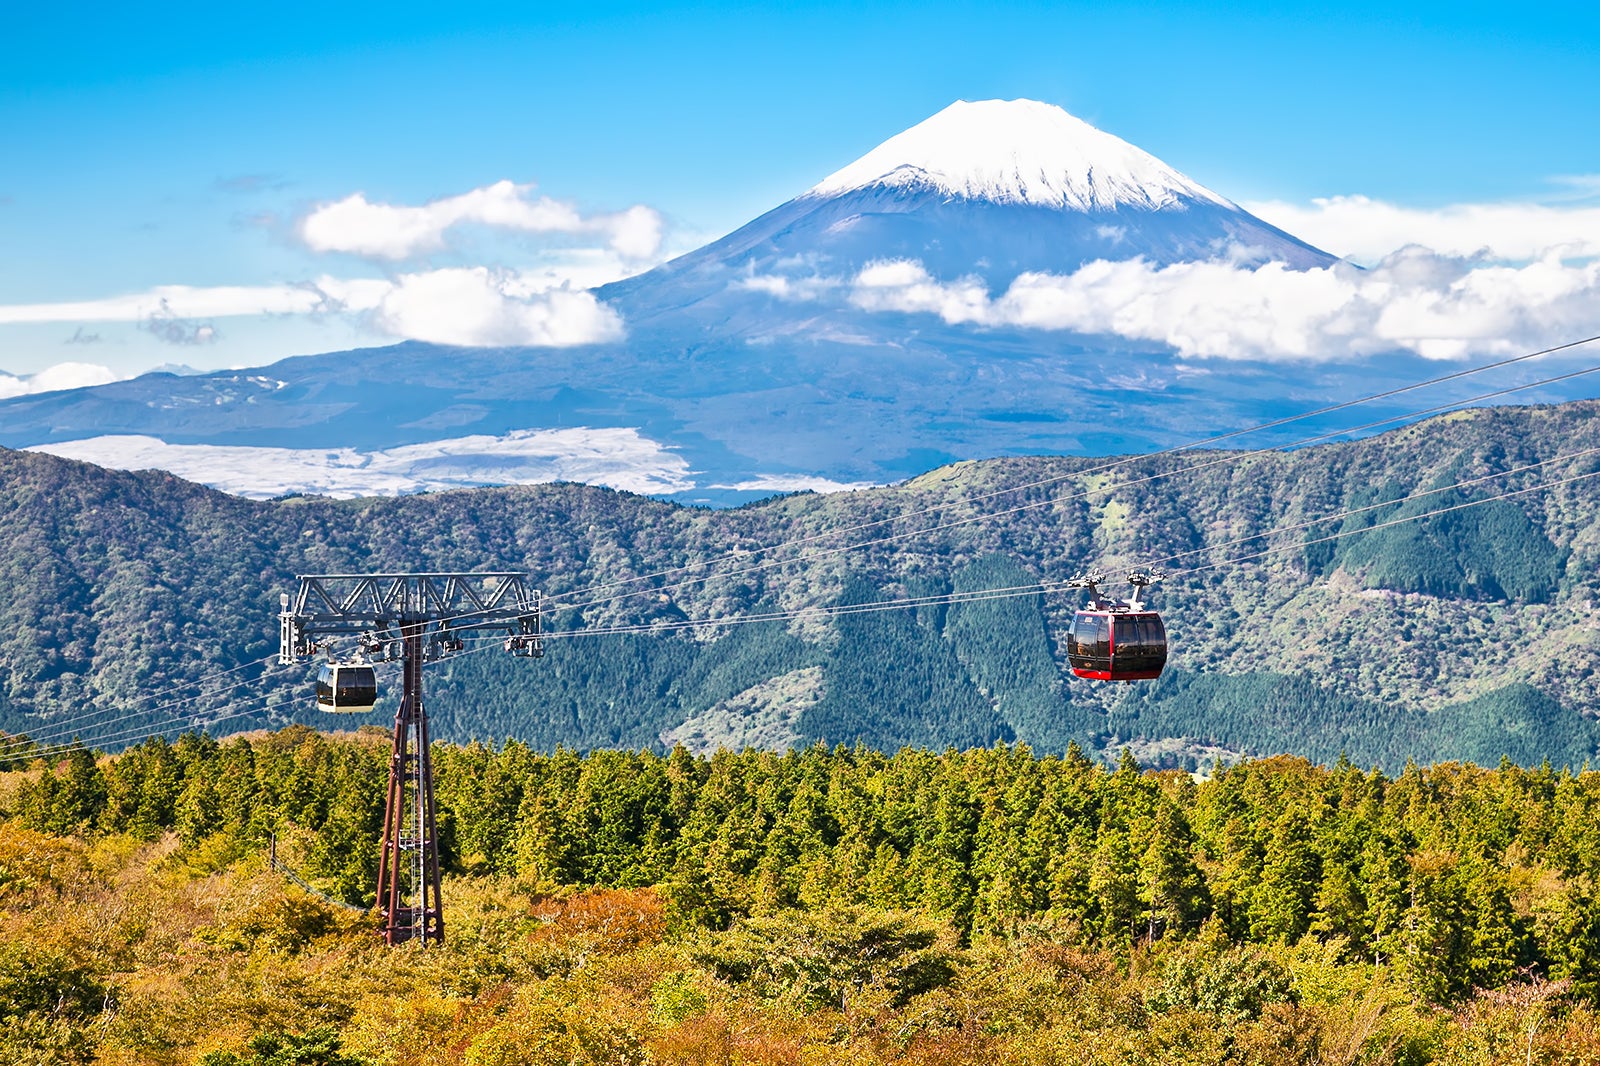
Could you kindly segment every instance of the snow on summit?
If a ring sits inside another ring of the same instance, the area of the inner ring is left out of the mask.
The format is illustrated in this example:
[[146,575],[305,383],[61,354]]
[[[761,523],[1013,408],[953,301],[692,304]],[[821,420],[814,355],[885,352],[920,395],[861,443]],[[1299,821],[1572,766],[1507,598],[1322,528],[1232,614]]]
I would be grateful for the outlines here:
[[1126,207],[1156,210],[1195,199],[1230,208],[1235,206],[1148,153],[1073,116],[1061,108],[1037,101],[1023,100],[959,101],[890,139],[813,187],[806,196],[829,197],[872,186],[936,189],[953,198],[1082,210],[1110,210]]

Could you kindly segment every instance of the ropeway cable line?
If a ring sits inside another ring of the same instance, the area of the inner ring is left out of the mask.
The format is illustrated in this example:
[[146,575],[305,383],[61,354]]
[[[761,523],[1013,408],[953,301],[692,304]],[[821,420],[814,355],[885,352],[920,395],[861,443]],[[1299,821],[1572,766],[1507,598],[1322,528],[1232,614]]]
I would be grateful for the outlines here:
[[[1096,494],[1244,461],[1464,407],[1600,372],[1598,364],[1350,427],[1344,427],[1309,436],[1286,445],[1225,454],[1200,463],[1157,472],[1140,478],[1066,496],[1053,496],[999,511],[984,512],[934,525],[824,549],[807,551],[788,558],[768,560],[735,570],[708,573],[663,586],[654,586],[570,604],[561,601],[583,593],[696,569],[707,569],[725,562],[837,536],[844,533],[947,510],[962,503],[970,503],[1090,475],[1126,465],[1339,410],[1598,341],[1599,335],[1348,401],[1154,453],[1131,456],[1089,468],[886,517],[805,536],[728,556],[634,577],[599,583],[545,599],[543,610],[580,610],[642,595],[658,595],[707,581],[736,577],[918,537],[1085,498]],[[453,616],[457,620],[473,617],[475,611]]]
[[[1222,455],[1200,463],[1174,468],[1093,490],[1087,490],[1066,496],[1052,496],[999,511],[980,513],[942,523],[859,542],[822,549],[806,550],[790,558],[773,559],[736,570],[703,575],[667,585],[651,587],[573,604],[561,603],[559,597],[551,597],[546,609],[579,610],[641,595],[657,595],[718,578],[726,579],[882,545],[1082,499],[1118,488],[1125,488],[1226,465],[1417,418],[1599,372],[1600,366],[1590,367],[1353,427],[1343,428],[1305,438],[1283,448],[1272,447]],[[1052,478],[1052,482],[1091,475],[1097,471],[1127,464],[1147,457],[1138,455],[1109,465]],[[874,524],[897,521],[903,516],[893,516]],[[914,515],[930,513],[931,508],[908,513]],[[1002,491],[1018,491],[1028,485]]]
[[[803,618],[868,613],[878,609],[899,609],[1040,594],[1074,587],[1072,581],[1044,581],[1000,588],[840,605],[814,605],[796,609],[713,619],[633,624],[546,633],[547,641],[624,634],[641,634]],[[1360,506],[1221,542],[1149,560],[1148,565],[1157,566],[1284,533],[1293,532],[1520,473],[1600,453],[1600,446],[1510,470],[1446,484],[1386,501]],[[1174,571],[1169,576],[1182,576],[1361,534],[1565,485],[1600,475],[1597,470],[1404,517],[1275,548],[1245,556]]]
[[[1145,459],[1174,454],[1486,372],[1600,341],[1599,334],[1345,401],[1151,453],[1126,457],[1082,470],[1038,480],[773,544],[719,559],[706,560],[649,574],[603,582],[567,593],[565,597],[716,566],[719,562],[806,544],[949,509],[1125,466]],[[724,578],[880,545],[1089,496],[1089,492],[1067,497],[1052,497],[1003,511],[981,513],[942,524],[747,567],[733,572],[709,573],[693,579],[574,604],[561,604],[558,596],[546,599],[559,609],[580,609],[643,594],[658,594],[720,577]],[[1586,375],[1600,369],[1596,365],[1353,427],[1317,434],[1281,448],[1267,448],[1222,456],[1204,463],[1162,472],[1097,490],[1103,492],[1225,464],[1412,419]],[[124,720],[135,712],[152,714],[189,701],[178,699],[139,711],[139,705],[103,708],[48,723],[52,732],[70,724],[108,716]],[[200,687],[211,680],[272,661],[272,656],[183,681]],[[217,696],[266,680],[269,670],[261,677],[248,679],[213,693]],[[452,617],[460,621],[478,612],[464,612]]]
[[[137,710],[141,713],[157,713],[171,707],[186,705],[197,697],[180,697],[149,707],[142,708],[140,703],[118,707],[103,707],[67,718],[50,720],[47,724],[52,731],[87,720],[103,716],[112,712],[125,713]],[[238,672],[252,667],[265,666],[273,662],[277,657],[275,653],[269,656],[241,664],[193,679],[183,679],[183,683],[197,686],[201,686],[207,681]],[[246,686],[256,684],[268,677],[272,672],[269,668],[258,677],[245,678],[216,690],[208,695],[219,696]]]
[[[181,729],[205,728],[215,724],[250,716],[269,708],[273,700],[280,696],[280,690],[253,696],[228,714],[212,716],[201,710],[185,715],[167,713],[173,724],[155,728],[144,725],[132,726],[115,733],[92,736],[86,740],[57,743],[31,751],[19,751],[0,754],[0,765],[62,754],[91,746],[142,736],[155,736]],[[450,663],[470,655],[499,649],[499,641],[490,641],[480,646],[454,654],[447,658],[422,664],[425,669]],[[141,717],[149,712],[141,712],[127,717]],[[197,705],[204,697],[194,697],[193,702]]]
[[[1229,431],[1149,453],[1125,457],[1082,470],[1010,486],[954,501],[970,504],[1116,469],[1139,461],[1181,453],[1396,396],[1591,344],[1600,341],[1598,334],[1329,405],[1236,430]],[[1403,415],[1362,426],[1323,434],[1266,451],[1286,450],[1338,436],[1425,415],[1591,373],[1600,368],[1589,368]],[[724,556],[730,558],[763,554],[946,510],[952,502],[943,503],[820,532]],[[584,592],[648,581],[716,564],[716,560],[691,563],[647,574],[599,583],[563,595],[568,597]],[[558,607],[562,597],[552,596]],[[644,592],[662,591],[655,587]]]
[[[750,571],[795,563],[848,551],[908,538],[976,522],[996,519],[1017,512],[1081,497],[1088,494],[1080,494],[1076,497],[1059,497],[1038,501],[1005,511],[974,515],[935,527],[912,530],[867,542],[840,546],[789,559],[775,560],[728,574],[709,574],[670,586],[653,588],[624,594],[573,606],[580,607],[593,605],[644,593],[657,594],[719,576],[727,577]],[[1577,377],[1600,370],[1600,366],[1584,368],[1465,399],[1381,420],[1361,426],[1336,430],[1308,438],[1298,443],[1303,444],[1356,432],[1375,427],[1469,404]],[[1458,378],[1511,363],[1523,361],[1541,355],[1586,343],[1598,338],[1588,338],[1583,340],[1534,353],[1530,353],[1477,368],[1471,368],[1422,383],[1373,395],[1375,396],[1351,401],[1298,416],[1290,416],[1267,425],[1280,425],[1329,410],[1350,407],[1377,397],[1387,396],[1421,387],[1427,384]],[[1158,480],[1178,474],[1230,463],[1237,463],[1258,455],[1278,452],[1278,448],[1268,448],[1244,453],[1233,453],[1204,463],[1158,473],[1098,490],[1102,492]],[[64,725],[110,714],[114,715],[113,720],[125,720],[135,713],[148,714],[185,701],[170,701],[155,708],[148,708],[141,711],[138,707],[108,708],[85,713],[68,720],[49,723],[52,734],[44,739],[53,739],[61,734],[55,731]],[[1057,482],[1092,472],[1092,471],[1079,471],[1023,486],[1014,486],[975,498],[989,498],[1005,493],[1013,492],[1045,482]],[[205,675],[187,683],[201,685],[211,678],[223,676],[271,660],[267,659],[241,665],[209,675]],[[939,508],[926,508],[919,512],[909,512],[873,522],[864,525],[876,525],[898,520],[909,515],[933,512]],[[259,678],[247,679],[213,694],[219,696],[247,685],[260,683],[266,676]],[[1145,457],[1137,456],[1123,459],[1104,467],[1125,465]],[[468,618],[478,612],[462,612],[453,618]],[[793,543],[816,539],[817,534]],[[1237,435],[1251,430],[1242,430],[1229,435]],[[609,632],[613,630],[605,629],[591,632]],[[837,531],[830,531],[827,536],[835,535]],[[711,563],[694,565],[715,565]]]

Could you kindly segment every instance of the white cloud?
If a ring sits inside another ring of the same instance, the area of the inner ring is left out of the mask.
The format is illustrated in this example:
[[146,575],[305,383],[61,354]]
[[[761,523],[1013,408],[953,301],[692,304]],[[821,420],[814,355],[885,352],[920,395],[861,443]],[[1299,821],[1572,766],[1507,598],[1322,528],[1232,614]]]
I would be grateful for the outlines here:
[[1411,247],[1389,257],[1367,272],[1342,262],[1326,269],[1295,271],[1276,263],[1253,267],[1217,261],[1159,267],[1142,260],[1094,261],[1070,275],[1022,274],[999,298],[991,298],[974,278],[940,282],[918,262],[901,260],[871,264],[859,273],[850,300],[866,310],[933,313],[947,322],[1106,334],[1169,345],[1183,357],[1306,360],[1349,358],[1407,349],[1427,358],[1455,358],[1471,353],[1510,353],[1600,331],[1600,261],[1571,266],[1552,255],[1522,266],[1489,265]]
[[206,344],[216,339],[216,327],[195,320],[243,316],[344,314],[361,316],[385,336],[465,346],[522,345],[557,346],[605,342],[622,336],[622,320],[615,311],[588,292],[566,288],[567,277],[555,266],[528,273],[474,267],[418,272],[387,279],[340,279],[326,276],[301,284],[208,287],[162,286],[140,293],[97,300],[48,304],[0,305],[0,325],[43,322],[130,321],[173,343]]
[[158,286],[143,292],[87,301],[0,305],[0,324],[106,321],[141,322],[160,315],[189,319],[268,314],[312,313],[324,307],[326,296],[315,284],[281,284],[261,286],[224,286],[198,287],[178,285]]
[[780,300],[795,302],[813,301],[840,287],[842,283],[840,279],[817,275],[794,277],[776,274],[762,274],[743,277],[734,282],[734,287],[749,291],[764,293]]
[[[1552,204],[1515,202],[1451,205],[1432,209],[1406,207],[1358,195],[1313,199],[1310,204],[1269,201],[1246,203],[1244,208],[1276,226],[1327,251],[1366,263],[1374,262],[1406,245],[1418,244],[1448,255],[1468,256],[1484,253],[1493,258],[1522,261],[1541,257],[1554,248],[1570,258],[1600,256],[1600,205],[1575,203]],[[1580,197],[1597,184],[1591,177],[1564,179]]]
[[443,249],[447,231],[457,225],[474,224],[526,233],[600,235],[614,251],[628,259],[647,259],[655,254],[661,243],[661,217],[653,209],[640,204],[621,212],[584,216],[571,204],[546,197],[530,198],[532,187],[505,180],[458,195],[434,200],[420,206],[373,203],[359,192],[334,202],[319,205],[300,221],[297,232],[308,247],[318,252],[341,252],[396,261]]
[[864,309],[872,311],[932,312],[952,324],[980,322],[990,316],[988,289],[980,278],[966,277],[947,283],[935,279],[918,260],[885,260],[870,263],[857,274],[850,297],[851,302]]
[[477,267],[438,270],[401,276],[373,309],[373,324],[390,335],[445,344],[469,346],[520,345],[560,346],[602,342],[620,338],[623,332],[621,316],[590,293],[560,289],[531,293],[515,276]]
[[660,248],[662,241],[662,219],[655,210],[644,205],[635,205],[622,212],[600,217],[599,226],[608,234],[611,248],[623,257],[633,260],[645,260],[655,255]]
[[342,497],[400,494],[490,484],[531,484],[562,480],[602,485],[640,493],[673,493],[693,488],[692,472],[682,457],[632,428],[577,428],[516,431],[504,436],[477,435],[366,452],[350,448],[296,450],[287,448],[170,444],[150,436],[108,436],[36,446],[31,449],[116,469],[160,469],[231,493],[263,499],[294,491]]
[[395,280],[386,278],[365,278],[345,279],[323,276],[307,286],[318,298],[310,310],[314,313],[345,313],[358,314],[375,310],[381,305],[384,299],[395,287]]
[[18,396],[101,385],[119,380],[120,376],[109,368],[101,365],[78,362],[63,362],[29,375],[14,376],[0,373],[0,400]]
[[544,254],[536,265],[523,264],[515,270],[520,284],[531,292],[559,288],[592,289],[639,273],[640,263],[625,261],[612,250],[568,248]]
[[712,489],[777,493],[805,492],[830,493],[853,491],[875,487],[875,482],[841,482],[823,477],[785,474],[768,474],[731,484],[714,484],[707,487]]

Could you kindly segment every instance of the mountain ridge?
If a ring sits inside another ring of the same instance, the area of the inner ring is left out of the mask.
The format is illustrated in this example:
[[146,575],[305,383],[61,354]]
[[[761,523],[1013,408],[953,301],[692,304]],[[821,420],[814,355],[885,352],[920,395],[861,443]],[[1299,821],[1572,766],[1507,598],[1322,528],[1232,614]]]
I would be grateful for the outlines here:
[[[956,103],[883,143],[809,189],[724,236],[667,263],[596,290],[631,323],[651,324],[667,313],[681,314],[758,277],[846,278],[875,260],[914,259],[944,279],[967,275],[982,263],[986,287],[995,294],[1024,272],[1066,273],[1096,259],[1140,257],[1161,265],[1227,255],[1242,261],[1278,261],[1299,270],[1330,265],[1338,259],[1272,226],[1150,155],[1054,106],[1029,100]],[[767,317],[785,318],[782,299],[759,309]],[[733,336],[746,335],[735,316]]]
[[[87,709],[127,715],[125,740],[172,719],[148,713],[152,693],[196,690],[206,701],[183,720],[201,726],[253,697],[262,711],[221,728],[317,721],[303,678],[267,683],[251,665],[274,656],[276,600],[298,573],[479,569],[529,570],[557,603],[591,587],[930,508],[934,532],[682,586],[551,614],[551,654],[532,665],[476,655],[428,674],[440,738],[524,739],[543,747],[664,747],[667,737],[759,736],[943,748],[1012,740],[1059,752],[1071,741],[1111,754],[1126,744],[1158,760],[1288,751],[1331,760],[1341,749],[1363,765],[1509,755],[1577,764],[1595,753],[1593,677],[1600,669],[1599,482],[1591,478],[1500,501],[1485,498],[1590,469],[1557,465],[1508,477],[1506,472],[1600,446],[1600,400],[1546,407],[1476,409],[1365,440],[1283,452],[1130,457],[1112,479],[1091,459],[1037,457],[962,463],[897,486],[827,496],[801,494],[717,512],[572,484],[464,490],[401,498],[241,500],[156,472],[118,473],[35,453],[0,452],[0,540],[13,624],[0,631],[0,729],[40,732]],[[1082,569],[1182,557],[1227,563],[1241,537],[1283,529],[1266,558],[1171,578],[1156,594],[1174,640],[1170,679],[1128,691],[1069,680],[1060,653],[1076,598],[1058,594],[872,615],[813,626],[735,626],[720,638],[640,634],[580,640],[583,628],[668,622],[1058,581]],[[1420,522],[1382,525],[1418,512],[1405,495],[1492,474],[1495,488],[1451,489],[1467,507]],[[974,498],[1003,491],[992,518],[948,525],[976,514]],[[231,696],[201,678],[242,669],[243,687]],[[1329,523],[1324,516],[1377,506]]]

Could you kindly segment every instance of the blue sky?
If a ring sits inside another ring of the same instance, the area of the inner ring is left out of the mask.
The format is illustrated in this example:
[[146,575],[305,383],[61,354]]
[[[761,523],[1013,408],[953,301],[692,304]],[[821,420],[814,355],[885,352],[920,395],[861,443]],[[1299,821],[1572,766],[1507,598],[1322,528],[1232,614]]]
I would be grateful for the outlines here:
[[[1357,195],[1422,212],[1476,204],[1592,204],[1600,184],[1600,20],[1595,4],[1277,5],[1269,13],[1222,5],[920,4],[830,5],[314,5],[286,3],[263,8],[220,5],[55,5],[7,15],[0,57],[0,306],[94,302],[164,286],[269,286],[320,277],[381,278],[401,268],[363,256],[309,249],[294,228],[311,210],[359,192],[374,203],[414,205],[511,180],[598,216],[645,204],[663,219],[663,255],[732,229],[957,98],[1030,97],[1061,105],[1240,202],[1306,205],[1318,197]],[[291,315],[76,321],[65,313],[0,320],[0,370],[29,375],[70,360],[128,373],[171,360],[211,368],[384,340],[356,319]],[[421,265],[526,269],[564,258],[582,242],[472,233]]]

